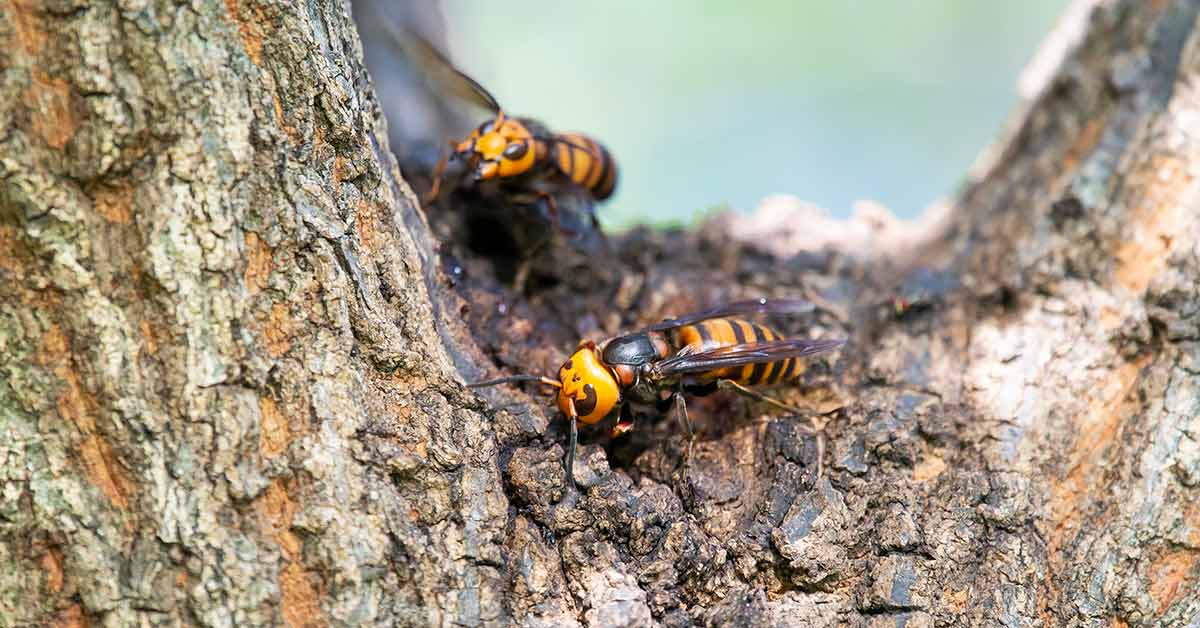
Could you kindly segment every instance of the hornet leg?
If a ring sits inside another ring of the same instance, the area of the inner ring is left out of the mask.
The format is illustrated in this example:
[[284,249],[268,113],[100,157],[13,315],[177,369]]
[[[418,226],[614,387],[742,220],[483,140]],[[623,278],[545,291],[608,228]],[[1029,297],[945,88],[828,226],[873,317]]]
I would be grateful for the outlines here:
[[695,437],[686,408],[686,401],[681,390],[673,395],[676,413],[684,428],[687,438],[687,445],[682,467],[682,470],[685,477],[692,456]]
[[517,264],[513,279],[513,290],[517,293],[523,293],[525,285],[534,266],[536,258],[550,243],[553,234],[551,234],[529,249]]
[[625,404],[621,406],[619,420],[611,430],[610,435],[613,438],[619,437],[631,431],[635,428],[635,421],[630,404]]
[[447,157],[444,153],[440,153],[438,162],[436,164],[432,178],[433,179],[430,190],[422,200],[424,204],[432,203],[438,197],[446,166],[447,166]]
[[786,404],[756,391],[749,389],[734,381],[726,379],[718,380],[718,386],[723,389],[731,390],[749,398],[772,405],[789,413],[808,417],[810,426],[800,426],[805,431],[815,436],[817,448],[817,459],[816,478],[819,482],[822,476],[825,445],[825,437],[823,427],[818,427],[811,414],[793,406]]
[[538,198],[546,203],[550,219],[554,229],[570,237],[574,237],[579,234],[575,231],[564,227],[561,222],[556,200],[554,196],[542,190],[536,190],[535,192]]
[[513,291],[519,294],[523,294],[525,284],[532,269],[533,263],[531,259],[522,259],[518,264],[513,279]]

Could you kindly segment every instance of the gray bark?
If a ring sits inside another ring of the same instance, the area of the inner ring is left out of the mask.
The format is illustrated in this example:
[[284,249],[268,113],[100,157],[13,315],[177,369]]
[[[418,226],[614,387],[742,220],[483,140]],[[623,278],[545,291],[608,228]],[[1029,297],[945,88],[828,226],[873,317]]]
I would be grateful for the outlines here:
[[[531,295],[512,294],[492,277],[492,263],[452,241],[439,245],[394,162],[347,5],[336,3],[0,2],[0,625],[782,625],[1184,625],[1200,622],[1200,259],[1200,34],[1197,0],[1105,1],[1077,13],[1081,34],[945,214],[914,246],[881,247],[870,256],[798,250],[780,222],[775,239],[737,238],[754,231],[747,219],[721,218],[694,232],[636,232],[614,240],[617,253],[586,268],[546,263]],[[841,353],[814,360],[789,400],[827,414],[830,439],[823,480],[814,482],[814,448],[795,417],[719,395],[689,405],[701,434],[689,471],[677,472],[684,445],[678,425],[648,417],[626,441],[586,433],[578,462],[579,495],[561,490],[564,427],[545,402],[511,387],[469,392],[459,382],[505,370],[554,369],[581,336],[599,338],[724,298],[798,294],[818,296],[819,311],[791,323],[790,332],[851,339]],[[441,253],[459,253],[465,276],[444,272]]]

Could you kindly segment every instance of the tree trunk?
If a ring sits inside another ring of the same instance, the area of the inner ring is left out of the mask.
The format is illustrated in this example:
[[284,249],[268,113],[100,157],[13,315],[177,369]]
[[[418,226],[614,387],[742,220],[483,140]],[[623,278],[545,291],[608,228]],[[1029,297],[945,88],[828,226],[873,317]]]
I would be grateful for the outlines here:
[[[232,0],[184,4],[0,0],[0,535],[0,626],[53,625],[865,625],[1180,625],[1200,623],[1200,411],[1200,0],[1081,1],[1060,30],[1067,52],[962,193],[923,233],[892,231],[811,251],[813,223],[783,206],[751,218],[721,217],[695,232],[635,232],[612,240],[616,253],[579,268],[545,259],[529,295],[514,294],[494,279],[493,264],[456,240],[439,245],[394,162],[347,4],[324,0],[292,4]],[[822,306],[788,331],[851,340],[841,352],[814,361],[789,400],[826,414],[830,441],[820,482],[800,418],[718,395],[690,403],[701,436],[687,472],[677,470],[685,445],[679,426],[647,416],[627,439],[584,433],[575,494],[561,487],[564,427],[544,401],[513,386],[470,392],[460,382],[511,371],[553,371],[581,336],[597,339],[720,299],[808,293]]]

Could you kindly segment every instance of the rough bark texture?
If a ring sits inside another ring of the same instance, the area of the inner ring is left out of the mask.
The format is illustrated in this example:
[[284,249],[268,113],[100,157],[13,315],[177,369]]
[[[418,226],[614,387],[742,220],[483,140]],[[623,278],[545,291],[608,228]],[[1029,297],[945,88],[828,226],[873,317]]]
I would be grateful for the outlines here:
[[[588,268],[557,261],[521,296],[493,278],[492,262],[448,241],[443,255],[391,156],[347,5],[336,2],[0,2],[0,625],[795,625],[1183,625],[1200,620],[1200,0],[1105,1],[1080,12],[1085,34],[921,247],[871,257],[785,249],[786,211],[773,247],[737,239],[756,225],[726,216],[695,232],[636,232],[613,242],[619,252]],[[578,466],[581,494],[560,490],[563,426],[545,404],[509,386],[475,394],[458,383],[508,368],[552,370],[582,335],[597,338],[722,298],[818,294],[824,306],[788,331],[851,339],[841,353],[814,361],[790,400],[830,413],[825,479],[813,483],[813,448],[794,418],[718,395],[690,406],[703,435],[687,476],[675,472],[684,446],[677,426],[650,418],[626,441],[586,433]]]

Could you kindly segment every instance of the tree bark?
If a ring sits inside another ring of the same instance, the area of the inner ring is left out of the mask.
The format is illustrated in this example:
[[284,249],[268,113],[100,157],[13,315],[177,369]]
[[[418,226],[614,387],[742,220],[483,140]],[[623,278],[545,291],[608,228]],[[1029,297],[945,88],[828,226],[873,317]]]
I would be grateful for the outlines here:
[[[895,229],[811,250],[813,223],[782,205],[753,218],[721,217],[694,231],[636,232],[613,239],[614,255],[588,260],[552,249],[528,295],[511,293],[461,240],[437,241],[395,163],[345,3],[0,1],[0,562],[0,626],[63,625],[510,625],[1184,625],[1200,622],[1200,111],[1200,0],[1096,1],[1076,5],[1077,39],[941,219],[899,238]],[[701,436],[687,473],[677,470],[685,445],[678,426],[647,415],[629,439],[584,433],[575,494],[561,487],[564,426],[542,399],[511,386],[470,392],[460,382],[509,371],[553,371],[581,337],[600,338],[722,299],[808,294],[821,306],[787,331],[851,340],[842,352],[813,361],[789,400],[828,417],[829,448],[821,481],[800,418],[718,395],[689,404]]]

